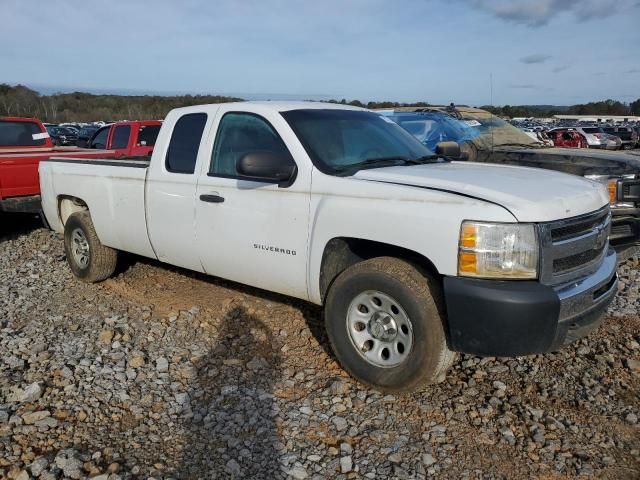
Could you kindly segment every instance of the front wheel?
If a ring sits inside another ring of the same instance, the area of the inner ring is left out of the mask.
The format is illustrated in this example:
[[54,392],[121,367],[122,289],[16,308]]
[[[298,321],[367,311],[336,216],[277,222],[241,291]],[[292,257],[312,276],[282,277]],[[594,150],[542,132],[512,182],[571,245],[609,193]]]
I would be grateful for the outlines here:
[[455,358],[455,353],[448,349],[444,331],[442,314],[439,308],[441,294],[437,282],[410,263],[396,258],[379,257],[356,264],[339,275],[330,289],[325,306],[325,317],[327,332],[336,356],[346,370],[357,379],[364,383],[384,391],[399,392],[415,391],[427,384],[442,380]]
[[86,282],[91,283],[102,281],[110,277],[115,270],[117,263],[117,251],[103,245],[96,234],[89,212],[84,211],[72,214],[65,223],[64,236],[64,243],[66,256],[69,266],[76,277]]

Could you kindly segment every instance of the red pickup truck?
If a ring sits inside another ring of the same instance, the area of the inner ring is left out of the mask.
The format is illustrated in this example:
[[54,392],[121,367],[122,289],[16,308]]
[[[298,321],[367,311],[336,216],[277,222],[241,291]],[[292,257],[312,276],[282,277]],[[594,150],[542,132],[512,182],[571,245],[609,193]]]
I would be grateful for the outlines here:
[[150,156],[153,150],[162,122],[155,120],[147,120],[143,121],[126,121],[114,123],[101,128],[95,132],[88,144],[88,148],[113,150],[115,153],[114,157]]
[[[38,169],[40,161],[54,157],[71,157],[80,160],[94,158],[113,158],[150,155],[161,121],[142,122],[120,122],[101,129],[93,136],[91,150],[74,147],[55,147],[45,128],[40,120],[32,118],[0,117],[0,212],[18,212],[41,213],[41,208]],[[104,137],[103,143],[97,142]],[[107,149],[107,145],[114,147]]]

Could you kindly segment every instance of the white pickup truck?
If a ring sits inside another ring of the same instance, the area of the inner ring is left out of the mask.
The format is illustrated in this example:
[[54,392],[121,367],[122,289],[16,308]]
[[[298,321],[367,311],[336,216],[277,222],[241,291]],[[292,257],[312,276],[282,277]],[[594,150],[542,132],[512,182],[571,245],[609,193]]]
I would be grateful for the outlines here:
[[457,352],[502,356],[514,356],[547,352],[582,336],[599,323],[616,290],[616,255],[608,245],[609,195],[599,183],[547,170],[452,161],[427,149],[399,126],[375,113],[362,109],[319,103],[249,102],[198,106],[172,110],[163,124],[151,160],[94,160],[62,158],[41,162],[40,173],[43,207],[50,226],[64,235],[67,260],[74,274],[86,282],[102,281],[113,273],[120,250],[324,305],[326,326],[334,352],[344,368],[361,381],[385,391],[408,391],[443,378]]

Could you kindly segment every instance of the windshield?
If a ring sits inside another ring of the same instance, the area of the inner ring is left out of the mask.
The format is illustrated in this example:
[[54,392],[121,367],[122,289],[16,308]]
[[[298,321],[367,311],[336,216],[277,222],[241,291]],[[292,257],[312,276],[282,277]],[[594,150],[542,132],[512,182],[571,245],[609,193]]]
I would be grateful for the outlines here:
[[444,113],[438,112],[395,112],[390,114],[383,113],[384,116],[392,120],[403,128],[431,150],[435,151],[438,143],[446,141],[452,141],[461,143],[479,136],[480,132],[476,127],[477,122],[468,122],[460,121]]
[[[307,109],[305,110],[294,110],[281,113],[298,137],[316,166],[325,173],[336,174],[368,161],[369,167],[389,165],[382,162],[397,160],[412,161],[434,156],[433,152],[420,143],[411,135],[390,120],[372,112],[355,110],[327,109]],[[381,162],[376,166],[376,160]]]
[[538,147],[542,145],[540,141],[533,139],[524,132],[498,117],[492,115],[488,112],[485,113],[471,114],[465,112],[461,114],[464,121],[476,123],[475,127],[480,134],[473,141],[480,149],[491,149],[492,147],[509,146],[516,146],[520,145],[525,146]]

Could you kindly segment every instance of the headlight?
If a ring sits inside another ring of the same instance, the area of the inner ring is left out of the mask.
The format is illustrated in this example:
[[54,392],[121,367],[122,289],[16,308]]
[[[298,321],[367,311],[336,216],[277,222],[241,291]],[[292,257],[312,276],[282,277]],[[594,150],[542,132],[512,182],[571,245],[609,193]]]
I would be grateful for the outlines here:
[[460,276],[486,278],[521,279],[537,279],[538,251],[538,240],[535,225],[531,224],[494,224],[468,221],[464,221],[461,226],[459,243],[458,264],[458,272]]

